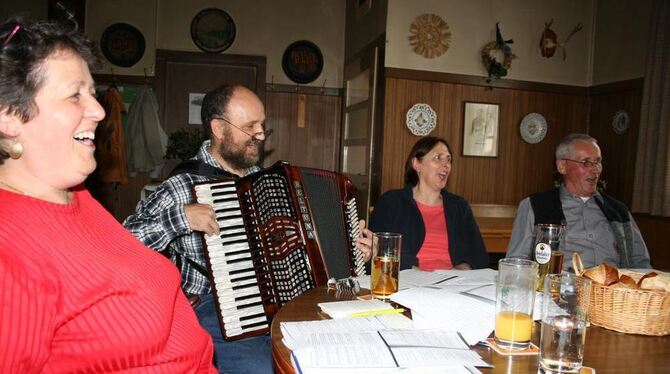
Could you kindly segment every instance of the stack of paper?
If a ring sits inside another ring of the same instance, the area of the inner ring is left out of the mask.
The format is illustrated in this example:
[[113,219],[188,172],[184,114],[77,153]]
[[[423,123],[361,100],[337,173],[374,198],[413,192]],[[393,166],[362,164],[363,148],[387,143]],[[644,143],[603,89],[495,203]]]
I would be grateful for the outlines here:
[[372,312],[384,310],[393,310],[393,307],[388,303],[375,299],[370,300],[353,300],[319,303],[318,305],[322,311],[329,315],[332,318],[345,318],[357,313]]
[[325,373],[337,371],[353,372],[364,369],[368,372],[373,369],[383,372],[395,372],[400,369],[417,368],[425,368],[422,372],[441,368],[441,372],[460,372],[467,373],[478,372],[473,366],[490,366],[475,352],[470,350],[458,333],[438,330],[380,330],[376,331],[328,332],[314,332],[302,337],[301,342],[292,348],[293,363],[299,373]]
[[453,292],[443,289],[421,287],[400,291],[390,297],[393,301],[411,309],[413,322],[417,328],[436,328],[460,332],[469,345],[474,345],[481,341],[485,341],[494,329],[495,303],[481,296]]

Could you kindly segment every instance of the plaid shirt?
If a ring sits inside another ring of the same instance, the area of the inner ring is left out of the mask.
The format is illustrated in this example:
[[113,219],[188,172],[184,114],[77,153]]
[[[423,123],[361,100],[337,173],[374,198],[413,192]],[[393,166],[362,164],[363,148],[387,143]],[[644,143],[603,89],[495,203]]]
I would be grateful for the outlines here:
[[[164,181],[154,192],[138,203],[135,214],[128,217],[123,224],[133,235],[149,247],[169,256],[171,261],[180,265],[183,291],[188,294],[205,294],[210,292],[209,280],[187,261],[183,257],[187,258],[206,268],[201,232],[196,232],[191,229],[184,213],[184,205],[193,203],[191,188],[194,183],[206,181],[210,178],[194,174],[183,173],[171,177]],[[208,151],[210,147],[210,139],[202,143],[198,154],[193,158],[222,169],[222,167],[211,155]],[[257,165],[245,170],[245,176],[260,170]]]

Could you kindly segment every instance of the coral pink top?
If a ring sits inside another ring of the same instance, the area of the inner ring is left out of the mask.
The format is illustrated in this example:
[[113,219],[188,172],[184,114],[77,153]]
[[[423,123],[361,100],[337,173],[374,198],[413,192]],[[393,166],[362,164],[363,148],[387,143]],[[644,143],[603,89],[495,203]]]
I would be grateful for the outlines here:
[[56,204],[1,190],[0,227],[0,373],[130,372],[137,373],[217,373],[212,364],[213,347],[210,337],[200,326],[195,315],[180,288],[180,276],[174,265],[164,257],[144,246],[128,232],[84,190],[74,192],[73,202],[66,205]]
[[426,234],[422,246],[417,255],[419,262],[419,269],[427,271],[432,271],[438,269],[452,269],[453,265],[450,258],[448,238],[448,231],[444,209],[444,204],[433,206],[425,205],[417,201],[416,202],[423,219],[426,229]]

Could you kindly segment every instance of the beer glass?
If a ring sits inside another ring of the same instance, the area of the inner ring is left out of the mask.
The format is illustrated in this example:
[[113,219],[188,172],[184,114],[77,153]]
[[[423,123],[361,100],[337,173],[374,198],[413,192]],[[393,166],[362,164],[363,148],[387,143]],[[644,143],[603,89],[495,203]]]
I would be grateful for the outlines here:
[[499,261],[498,269],[499,273],[496,282],[496,311],[494,340],[500,347],[510,350],[522,350],[528,348],[531,339],[533,322],[532,318],[535,299],[535,286],[538,264],[530,260],[514,258],[504,258]]
[[538,276],[536,286],[537,292],[543,292],[544,279],[547,274],[560,274],[562,270],[563,253],[558,251],[560,242],[562,238],[564,230],[564,226],[555,224],[535,224],[534,229],[532,252],[533,258],[538,264]]
[[381,232],[377,233],[373,233],[372,244],[371,277],[371,292],[374,298],[385,299],[392,294],[398,291],[398,284],[399,266],[402,237],[400,233]]
[[589,300],[591,288],[591,280],[573,274],[565,273],[563,274],[550,274],[545,277],[542,312],[540,351],[540,367],[546,373],[579,373],[582,367]]

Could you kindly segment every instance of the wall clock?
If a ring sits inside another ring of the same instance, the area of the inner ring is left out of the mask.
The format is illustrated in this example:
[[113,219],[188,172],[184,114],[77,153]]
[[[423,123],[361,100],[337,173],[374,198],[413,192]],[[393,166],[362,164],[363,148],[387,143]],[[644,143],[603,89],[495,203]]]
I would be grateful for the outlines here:
[[191,36],[194,43],[202,50],[209,53],[219,53],[224,51],[232,45],[236,35],[236,29],[235,24],[231,16],[226,12],[217,8],[209,8],[201,11],[194,17],[191,23]]
[[138,29],[131,25],[126,23],[115,23],[105,29],[102,35],[100,44],[102,52],[109,62],[115,65],[128,68],[136,64],[143,56],[145,49],[145,40],[142,34]]

